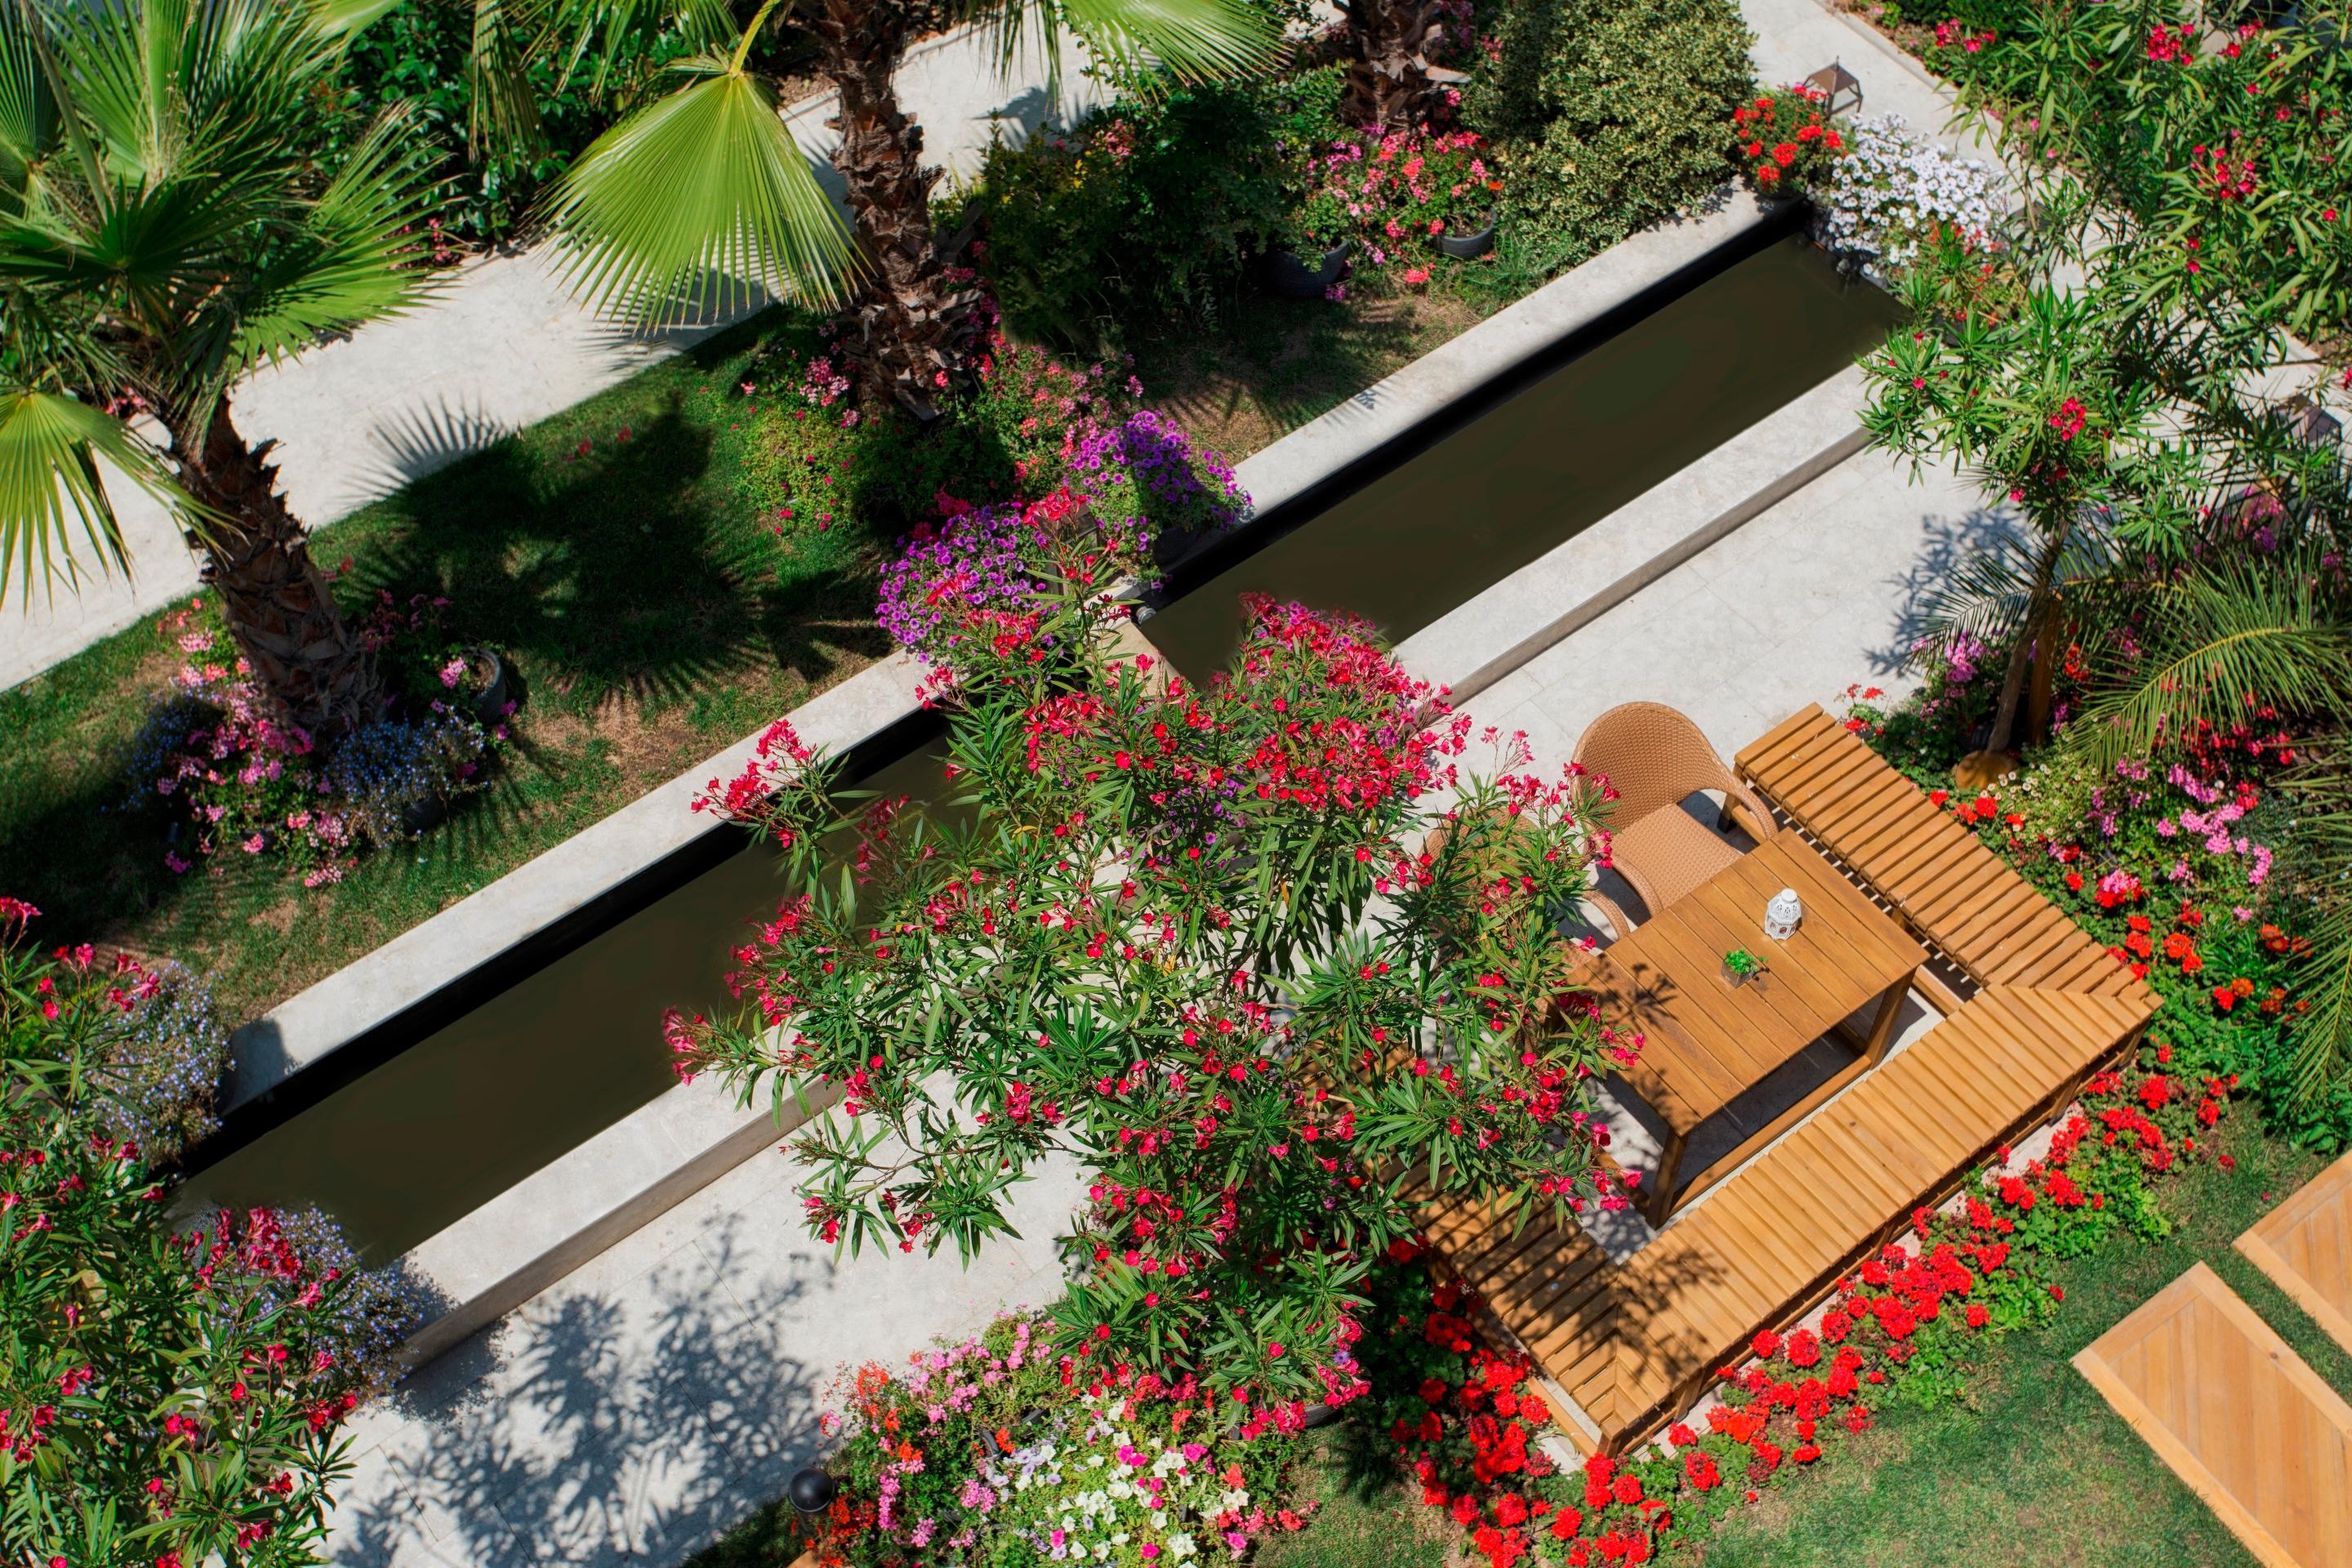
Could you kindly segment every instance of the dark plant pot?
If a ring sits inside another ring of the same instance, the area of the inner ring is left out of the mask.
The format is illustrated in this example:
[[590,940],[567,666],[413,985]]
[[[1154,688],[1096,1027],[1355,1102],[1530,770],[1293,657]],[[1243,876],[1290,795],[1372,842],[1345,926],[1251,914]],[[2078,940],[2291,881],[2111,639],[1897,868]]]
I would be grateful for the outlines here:
[[1467,236],[1459,236],[1449,233],[1440,236],[1436,242],[1438,249],[1445,256],[1461,259],[1472,259],[1486,255],[1494,248],[1496,227],[1496,214],[1491,209],[1486,216],[1484,226],[1475,233]]
[[1325,252],[1314,267],[1290,251],[1279,249],[1269,254],[1266,269],[1267,288],[1277,297],[1297,300],[1317,299],[1344,276],[1352,248],[1352,241],[1343,239]]
[[1318,1402],[1307,1405],[1303,1413],[1303,1426],[1309,1430],[1318,1429],[1334,1424],[1341,1418],[1342,1411],[1329,1405]]
[[464,650],[468,660],[488,668],[487,679],[473,702],[475,716],[485,724],[495,724],[505,717],[504,710],[510,695],[507,670],[500,657],[493,651],[483,647],[471,647]]
[[1762,971],[1744,973],[1735,971],[1728,963],[1721,965],[1721,972],[1727,984],[1735,987],[1744,986],[1761,976]]
[[413,834],[422,834],[438,826],[447,818],[447,805],[437,794],[410,801],[401,808],[401,820],[404,827]]

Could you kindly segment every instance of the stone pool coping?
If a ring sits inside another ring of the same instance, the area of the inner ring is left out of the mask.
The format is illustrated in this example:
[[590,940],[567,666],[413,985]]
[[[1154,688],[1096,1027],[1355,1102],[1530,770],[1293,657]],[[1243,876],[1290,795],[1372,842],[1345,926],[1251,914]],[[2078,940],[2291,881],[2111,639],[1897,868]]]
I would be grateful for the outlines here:
[[[417,1364],[448,1350],[806,1120],[800,1106],[740,1105],[724,1086],[708,1079],[673,1088],[416,1246],[400,1262],[434,1301],[406,1353]],[[1859,374],[1840,373],[1399,646],[1408,668],[1467,697],[1858,449]],[[245,1102],[625,883],[711,827],[686,807],[709,779],[740,770],[757,740],[754,736],[730,747],[284,1004],[239,1037],[236,1104]],[[1769,216],[1743,192],[1732,192],[1696,216],[1634,237],[1443,345],[1237,466],[1238,478],[1254,498],[1253,520],[1308,494],[1456,400],[1479,390],[1765,226]],[[792,713],[810,742],[838,752],[916,712],[916,667],[897,657],[863,671]]]

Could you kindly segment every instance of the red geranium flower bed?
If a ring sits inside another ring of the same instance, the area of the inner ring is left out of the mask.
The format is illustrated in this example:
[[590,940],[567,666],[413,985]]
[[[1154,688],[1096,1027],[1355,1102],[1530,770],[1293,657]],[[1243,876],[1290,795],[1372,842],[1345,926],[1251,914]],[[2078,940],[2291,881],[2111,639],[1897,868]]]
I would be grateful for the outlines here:
[[1840,1281],[1817,1321],[1788,1331],[1759,1331],[1741,1364],[1722,1369],[1705,1414],[1667,1428],[1664,1446],[1633,1458],[1589,1457],[1563,1467],[1544,1450],[1551,1423],[1537,1372],[1523,1352],[1496,1345],[1480,1328],[1480,1300],[1456,1281],[1436,1281],[1402,1247],[1391,1257],[1410,1266],[1382,1282],[1385,1335],[1367,1335],[1368,1361],[1387,1434],[1427,1506],[1446,1510],[1492,1568],[1528,1563],[1595,1568],[1647,1563],[1670,1551],[1693,1521],[1756,1500],[1777,1477],[1820,1463],[1842,1436],[1866,1430],[1897,1385],[1954,1395],[1965,1388],[1972,1360],[1969,1339],[2042,1321],[2063,1299],[2042,1269],[2046,1259],[2081,1255],[2117,1227],[2159,1228],[2146,1181],[2211,1151],[2200,1139],[2221,1117],[2234,1080],[2175,1076],[2168,1046],[2153,1045],[2133,1067],[2095,1076],[2041,1158],[2017,1163],[2007,1148],[1955,1211],[1916,1211],[1908,1233]]

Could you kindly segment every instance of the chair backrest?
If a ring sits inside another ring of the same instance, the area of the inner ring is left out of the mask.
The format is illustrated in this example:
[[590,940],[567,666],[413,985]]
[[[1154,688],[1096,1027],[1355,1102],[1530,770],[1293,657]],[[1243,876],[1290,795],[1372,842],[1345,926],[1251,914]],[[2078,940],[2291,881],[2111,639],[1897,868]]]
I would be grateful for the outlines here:
[[1672,708],[1654,702],[1630,702],[1614,707],[1592,720],[1578,741],[1573,760],[1589,770],[1604,775],[1618,795],[1613,821],[1626,826],[1662,807],[1676,805],[1692,794],[1705,789],[1731,790],[1738,786],[1730,772],[1693,721]]

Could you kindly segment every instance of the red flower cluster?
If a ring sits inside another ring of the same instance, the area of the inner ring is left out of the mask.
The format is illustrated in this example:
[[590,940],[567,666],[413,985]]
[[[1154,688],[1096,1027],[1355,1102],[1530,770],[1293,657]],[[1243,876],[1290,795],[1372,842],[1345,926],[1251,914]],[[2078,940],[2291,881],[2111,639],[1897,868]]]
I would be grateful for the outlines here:
[[1734,136],[1750,181],[1765,195],[1780,195],[1815,173],[1844,150],[1844,142],[1827,110],[1828,94],[1809,85],[1794,84],[1772,93],[1767,93],[1733,110]]

